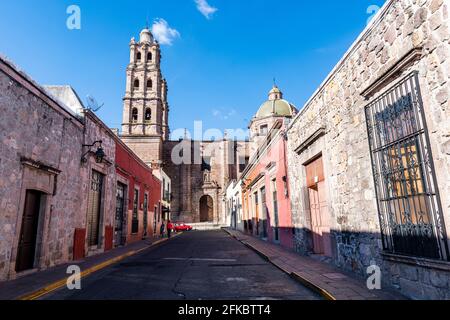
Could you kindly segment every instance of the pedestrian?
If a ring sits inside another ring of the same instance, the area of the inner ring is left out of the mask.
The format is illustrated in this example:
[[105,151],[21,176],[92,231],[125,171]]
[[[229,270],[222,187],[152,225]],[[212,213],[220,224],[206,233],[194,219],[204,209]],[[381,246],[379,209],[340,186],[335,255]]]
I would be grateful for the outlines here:
[[171,234],[173,227],[173,225],[170,220],[168,220],[167,229],[168,238],[172,237],[171,236]]
[[165,225],[163,220],[160,227],[160,232],[161,238],[164,238]]

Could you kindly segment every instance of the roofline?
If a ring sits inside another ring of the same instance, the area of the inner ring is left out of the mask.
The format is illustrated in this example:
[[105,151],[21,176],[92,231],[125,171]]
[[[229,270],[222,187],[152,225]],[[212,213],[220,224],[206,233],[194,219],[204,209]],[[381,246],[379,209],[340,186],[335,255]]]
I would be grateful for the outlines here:
[[312,95],[308,100],[303,106],[303,107],[293,119],[291,123],[288,125],[287,130],[290,130],[292,127],[300,117],[302,115],[308,110],[310,103],[323,91],[325,87],[330,81],[333,77],[342,67],[344,63],[348,58],[355,50],[357,46],[367,35],[371,33],[373,29],[377,26],[386,13],[397,0],[387,0],[387,1],[372,19],[359,35],[339,61]]
[[30,92],[30,93],[39,98],[45,103],[51,107],[56,111],[70,118],[71,119],[75,119],[80,127],[84,126],[83,125],[83,121],[76,114],[71,112],[72,110],[66,105],[47,91],[44,87],[39,84],[27,74],[23,71],[19,70],[17,66],[16,66],[4,56],[0,53],[0,71],[4,72],[8,76],[21,85]]
[[[254,154],[250,159],[249,163],[240,176],[239,179],[240,180],[246,176],[249,172],[258,162],[262,156],[265,156],[270,147],[276,142],[278,142],[279,139],[283,130],[283,125],[285,130],[287,130],[287,126],[284,126],[283,120],[279,119],[278,118],[268,133],[267,137],[264,141],[264,143],[259,146]],[[268,144],[267,142],[270,136],[271,138]],[[257,152],[261,150],[261,153]]]

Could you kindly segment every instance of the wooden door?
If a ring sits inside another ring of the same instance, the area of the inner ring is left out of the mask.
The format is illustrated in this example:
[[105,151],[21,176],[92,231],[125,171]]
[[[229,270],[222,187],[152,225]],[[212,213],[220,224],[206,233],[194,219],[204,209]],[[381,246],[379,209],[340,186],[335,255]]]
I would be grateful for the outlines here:
[[101,199],[103,180],[103,176],[99,173],[93,170],[92,172],[90,188],[89,192],[88,205],[88,215],[87,219],[88,225],[88,234],[87,234],[89,246],[95,246],[99,244],[99,229],[100,217]]
[[33,190],[27,190],[26,195],[20,235],[16,263],[16,271],[18,272],[34,268],[35,257],[38,227],[41,202],[41,193]]
[[313,235],[313,250],[315,254],[322,254],[327,256],[331,256],[330,223],[328,208],[328,203],[322,157],[321,157],[306,166],[308,191],[309,195],[311,218],[311,227]]

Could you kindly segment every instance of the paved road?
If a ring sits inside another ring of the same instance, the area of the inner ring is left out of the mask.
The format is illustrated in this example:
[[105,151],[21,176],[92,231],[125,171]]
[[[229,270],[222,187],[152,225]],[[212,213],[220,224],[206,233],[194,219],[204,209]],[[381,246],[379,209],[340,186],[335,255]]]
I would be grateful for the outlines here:
[[222,231],[206,231],[185,233],[167,242],[100,271],[82,280],[82,289],[71,291],[65,288],[45,296],[44,299],[184,299],[194,300],[205,299],[288,299],[296,300],[305,299],[320,299],[317,295],[299,284],[284,273],[260,257],[255,253]]

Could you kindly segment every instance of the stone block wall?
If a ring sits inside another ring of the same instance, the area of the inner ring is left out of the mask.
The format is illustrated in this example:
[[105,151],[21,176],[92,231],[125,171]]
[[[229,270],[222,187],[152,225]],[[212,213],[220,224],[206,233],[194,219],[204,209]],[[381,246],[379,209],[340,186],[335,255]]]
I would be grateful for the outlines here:
[[[80,188],[82,181],[80,174],[80,161],[82,153],[83,135],[83,125],[77,118],[61,109],[54,103],[45,103],[46,98],[43,93],[32,93],[33,87],[27,87],[27,81],[1,61],[1,66],[6,69],[0,70],[0,228],[0,280],[5,280],[15,276],[15,261],[21,225],[21,216],[26,189],[37,189],[47,194],[46,200],[45,218],[40,236],[42,245],[40,257],[35,266],[44,268],[67,261],[70,257],[75,223],[80,214]],[[16,80],[3,71],[5,70],[16,75]],[[30,165],[25,165],[22,159],[26,159]],[[52,168],[49,173],[46,167]]]
[[[311,253],[311,219],[306,183],[305,163],[322,154],[327,190],[327,202],[330,218],[333,255],[332,260],[337,266],[356,272],[362,276],[366,275],[366,267],[374,262],[382,268],[383,284],[397,289],[413,298],[449,298],[450,286],[450,264],[445,262],[434,262],[411,258],[386,257],[383,252],[373,178],[364,108],[371,101],[362,94],[389,73],[389,77],[376,90],[375,95],[381,94],[391,84],[413,71],[418,72],[431,145],[441,198],[448,239],[450,228],[450,181],[447,176],[450,171],[449,147],[450,143],[450,85],[450,38],[448,18],[449,4],[441,0],[391,0],[386,3],[379,14],[366,29],[293,121],[288,133],[288,156],[293,222],[297,230],[295,240],[297,251],[304,253]],[[406,62],[412,51],[418,54]]]
[[[0,57],[0,232],[0,281],[10,279],[72,260],[75,229],[87,229],[87,202],[92,170],[96,170],[104,174],[98,248],[84,248],[88,254],[102,252],[105,247],[105,228],[114,226],[116,185],[114,134],[89,110],[83,115],[74,114],[69,108],[59,101],[55,100],[41,87],[10,63]],[[39,220],[36,243],[36,250],[33,268],[20,273],[16,273],[16,264],[27,190],[40,191]],[[102,163],[96,163],[93,153],[98,145],[91,148],[92,152],[87,154],[88,148],[82,146],[102,139],[102,146],[106,155]],[[87,161],[82,163],[83,154]]]

